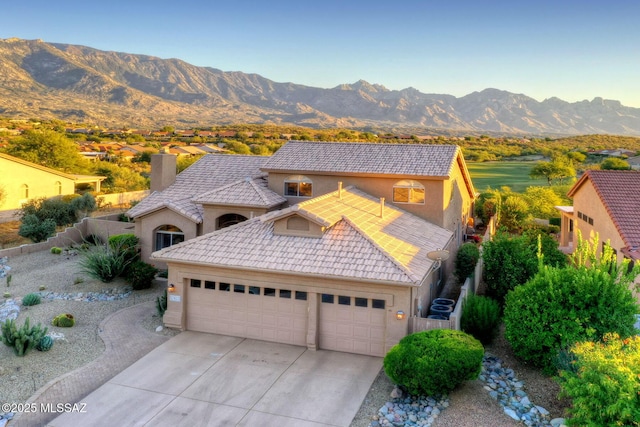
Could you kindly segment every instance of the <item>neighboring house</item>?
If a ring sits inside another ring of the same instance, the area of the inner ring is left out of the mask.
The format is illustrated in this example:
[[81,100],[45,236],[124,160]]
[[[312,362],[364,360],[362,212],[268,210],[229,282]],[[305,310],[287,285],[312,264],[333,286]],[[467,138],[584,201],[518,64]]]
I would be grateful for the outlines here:
[[5,194],[4,200],[0,205],[0,210],[10,210],[19,209],[27,202],[32,199],[43,198],[65,195],[74,194],[78,185],[90,185],[94,191],[99,192],[101,182],[106,177],[99,176],[77,175],[65,173],[14,157],[0,152],[0,188]]
[[560,245],[567,247],[571,241],[574,247],[579,231],[584,239],[589,239],[597,233],[600,241],[599,253],[607,240],[615,252],[619,263],[625,258],[635,262],[640,261],[640,217],[638,213],[640,206],[640,171],[591,170],[586,172],[582,176],[569,191],[568,196],[573,199],[573,207],[557,207],[562,215]]
[[382,356],[408,332],[408,316],[425,316],[444,273],[450,269],[454,256],[443,267],[428,256],[445,249],[453,256],[463,239],[463,232],[471,214],[475,193],[459,147],[440,145],[289,142],[271,157],[219,155],[206,155],[171,182],[171,170],[175,171],[175,156],[155,156],[152,160],[152,180],[157,190],[127,213],[134,218],[144,260],[168,265],[170,284],[174,287],[163,322],[169,327],[225,334],[327,349]]
[[630,165],[631,169],[636,170],[640,170],[640,156],[633,156],[635,157],[630,157],[626,159],[627,163]]

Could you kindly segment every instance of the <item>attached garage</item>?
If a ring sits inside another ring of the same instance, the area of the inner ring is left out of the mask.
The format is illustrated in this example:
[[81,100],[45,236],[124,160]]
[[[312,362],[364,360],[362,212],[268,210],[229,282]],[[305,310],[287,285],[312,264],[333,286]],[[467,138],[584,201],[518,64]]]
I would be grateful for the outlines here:
[[323,349],[378,356],[386,355],[385,346],[386,313],[384,300],[353,297],[345,295],[322,294],[319,313],[319,347]]
[[244,285],[212,280],[188,279],[186,306],[186,330],[222,334],[304,346],[306,343],[308,308],[306,292]]

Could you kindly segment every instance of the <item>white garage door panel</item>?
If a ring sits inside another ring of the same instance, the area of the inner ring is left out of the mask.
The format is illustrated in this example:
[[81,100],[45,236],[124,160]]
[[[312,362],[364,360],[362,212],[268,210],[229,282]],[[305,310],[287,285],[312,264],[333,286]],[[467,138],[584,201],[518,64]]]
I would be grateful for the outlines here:
[[187,287],[187,330],[222,334],[299,345],[306,345],[307,316],[308,310],[307,301],[237,292],[233,292],[233,288],[230,292],[193,287]]

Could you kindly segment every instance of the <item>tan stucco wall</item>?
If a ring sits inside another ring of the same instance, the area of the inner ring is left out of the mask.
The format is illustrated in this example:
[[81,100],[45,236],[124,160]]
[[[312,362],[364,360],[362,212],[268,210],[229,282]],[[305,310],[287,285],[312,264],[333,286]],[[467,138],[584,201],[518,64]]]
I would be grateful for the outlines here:
[[141,257],[143,261],[154,264],[157,268],[167,268],[165,263],[151,260],[150,256],[154,249],[155,230],[159,227],[165,225],[172,225],[177,227],[184,233],[185,241],[198,236],[198,225],[189,219],[168,209],[163,209],[135,220],[135,233],[138,238],[141,249]]
[[[574,245],[578,242],[577,237],[578,229],[581,233],[583,239],[590,239],[594,233],[599,233],[598,253],[600,253],[602,246],[601,242],[605,242],[609,239],[611,247],[617,251],[618,263],[622,262],[623,256],[620,250],[626,246],[623,241],[608,213],[601,201],[590,180],[586,180],[574,195],[573,199],[574,215],[573,213],[574,227],[574,234],[573,239]],[[593,218],[593,226],[578,217],[578,211]]]
[[[0,158],[0,185],[5,193],[5,197],[4,201],[0,206],[0,210],[20,209],[22,204],[31,199],[46,198],[62,195],[74,194],[75,190],[74,181],[68,178],[2,158]],[[24,197],[22,187],[25,183],[28,187],[28,198]],[[58,191],[57,181],[61,183],[61,191]]]
[[[412,287],[358,282],[321,277],[293,275],[273,272],[246,270],[237,270],[229,268],[176,263],[169,262],[169,270],[168,283],[175,285],[176,291],[170,295],[180,297],[180,302],[169,300],[164,318],[165,326],[184,330],[186,326],[186,283],[192,278],[204,280],[221,281],[249,286],[272,287],[276,289],[282,288],[320,294],[325,293],[342,294],[365,298],[385,299],[386,303],[387,321],[386,326],[385,349],[389,349],[408,333],[408,317],[411,312],[412,296]],[[407,318],[400,320],[396,320],[396,314],[399,309],[407,313]],[[317,299],[310,297],[309,304],[313,304]],[[309,325],[316,324],[310,318]],[[310,312],[314,311],[310,306]]]

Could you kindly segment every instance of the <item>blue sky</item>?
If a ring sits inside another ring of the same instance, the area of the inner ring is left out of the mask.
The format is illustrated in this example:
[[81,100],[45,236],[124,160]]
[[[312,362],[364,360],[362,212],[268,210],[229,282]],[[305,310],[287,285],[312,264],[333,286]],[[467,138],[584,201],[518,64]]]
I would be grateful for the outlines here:
[[553,96],[572,102],[599,97],[621,101],[623,105],[640,107],[640,2],[633,0],[555,0],[465,1],[447,0],[351,1],[347,0],[297,1],[281,0],[199,0],[113,0],[101,2],[66,0],[57,1],[10,0],[1,9],[0,38],[14,37],[83,45],[100,49],[180,59],[195,65],[259,74],[277,82],[289,82],[327,88],[363,79],[396,90],[412,87],[426,93],[443,93],[461,96],[490,87],[528,95],[540,101]]

